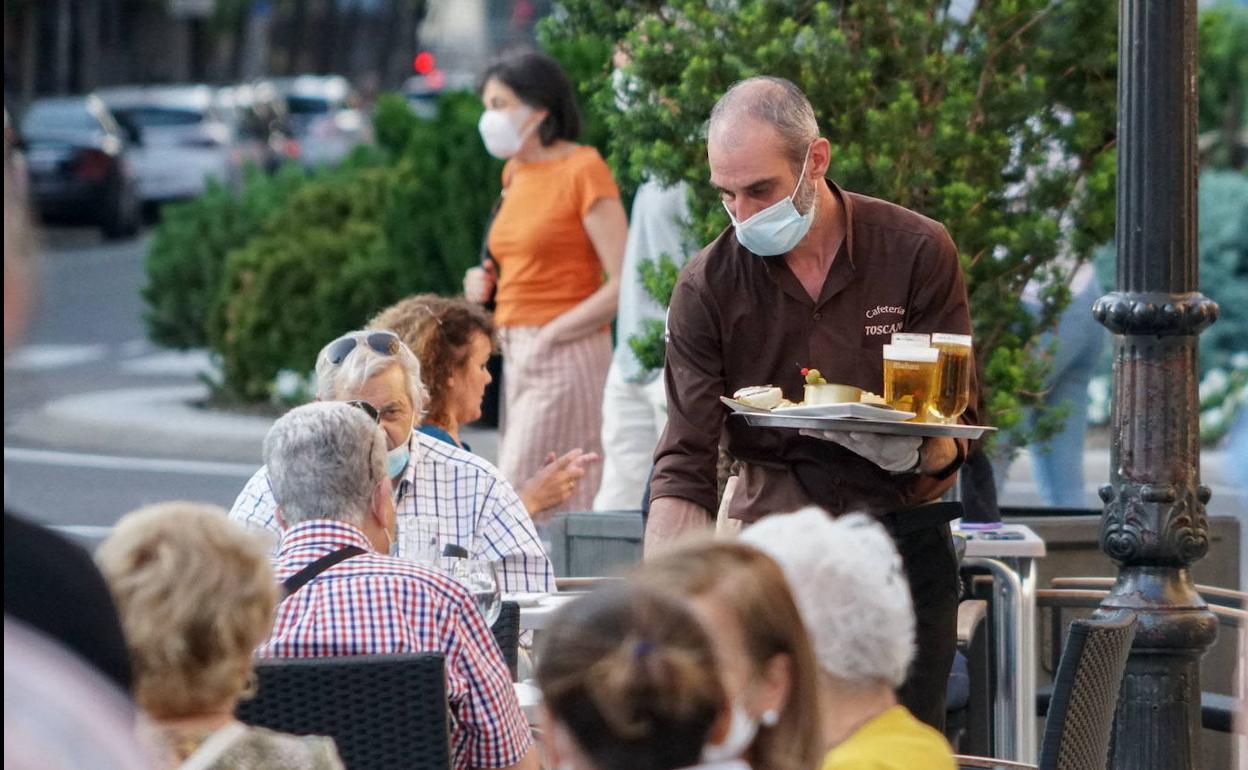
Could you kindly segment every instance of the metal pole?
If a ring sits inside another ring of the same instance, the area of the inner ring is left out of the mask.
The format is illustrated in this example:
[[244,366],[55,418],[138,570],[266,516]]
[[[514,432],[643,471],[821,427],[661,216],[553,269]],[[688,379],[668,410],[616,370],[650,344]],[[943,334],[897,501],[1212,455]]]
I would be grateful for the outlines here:
[[1217,317],[1217,305],[1199,293],[1196,241],[1196,0],[1120,0],[1118,90],[1117,289],[1096,302],[1093,315],[1115,335],[1111,468],[1111,482],[1099,491],[1104,504],[1100,547],[1120,565],[1118,580],[1101,607],[1136,611],[1140,624],[1124,678],[1116,718],[1110,766],[1116,770],[1189,769],[1198,767],[1201,729],[1199,661],[1216,635],[1216,621],[1194,588],[1188,567],[1206,554],[1209,544],[1205,507],[1211,493],[1199,480],[1199,448],[1197,338]]

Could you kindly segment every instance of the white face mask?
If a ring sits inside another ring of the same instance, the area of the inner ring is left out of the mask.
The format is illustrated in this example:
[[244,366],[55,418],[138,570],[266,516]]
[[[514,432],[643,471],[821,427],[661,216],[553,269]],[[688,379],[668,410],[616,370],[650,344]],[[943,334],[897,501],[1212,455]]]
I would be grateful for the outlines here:
[[773,256],[790,252],[806,235],[812,226],[815,213],[814,202],[804,216],[797,211],[793,198],[800,189],[809,157],[809,147],[797,184],[792,194],[756,213],[743,222],[737,220],[727,206],[723,204],[735,228],[737,240],[749,251],[759,256]]
[[530,126],[522,131],[517,126],[525,123],[532,114],[533,110],[525,105],[511,110],[501,110],[489,109],[484,112],[479,120],[478,129],[487,150],[493,156],[500,159],[508,159],[518,153],[524,141],[534,126]]
[[705,745],[702,754],[702,761],[706,763],[723,762],[740,758],[751,745],[759,729],[759,721],[753,718],[739,701],[732,704],[730,726],[727,734],[720,743]]

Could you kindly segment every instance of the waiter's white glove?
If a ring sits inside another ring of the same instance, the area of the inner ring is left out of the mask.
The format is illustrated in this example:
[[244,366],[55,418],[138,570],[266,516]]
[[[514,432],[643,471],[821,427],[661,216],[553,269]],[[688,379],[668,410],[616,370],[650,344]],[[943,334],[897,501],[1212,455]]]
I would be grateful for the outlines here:
[[922,437],[885,435],[863,432],[823,431],[804,429],[799,434],[838,444],[872,462],[884,470],[894,473],[903,473],[916,469],[920,461],[919,449],[923,441]]

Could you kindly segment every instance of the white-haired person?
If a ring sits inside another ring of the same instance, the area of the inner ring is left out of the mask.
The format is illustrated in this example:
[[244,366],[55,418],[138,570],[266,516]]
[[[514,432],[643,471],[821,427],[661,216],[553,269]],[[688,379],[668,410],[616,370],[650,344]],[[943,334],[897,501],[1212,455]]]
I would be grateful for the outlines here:
[[144,727],[163,759],[164,768],[195,767],[205,770],[339,770],[343,767],[331,738],[287,735],[241,724],[234,717],[235,706],[254,683],[253,650],[269,634],[279,593],[263,539],[228,520],[222,508],[192,503],[172,502],[144,507],[124,516],[98,551],[97,560],[115,598],[133,662],[134,692],[138,705],[153,721]]
[[905,680],[915,652],[915,617],[901,559],[886,529],[865,515],[851,514],[835,519],[813,506],[792,514],[770,516],[744,530],[741,539],[771,555],[783,569],[811,637],[821,670],[823,734],[829,748],[821,770],[912,770],[954,770],[952,751],[941,733],[920,721],[897,701],[896,691]]
[[444,656],[451,715],[450,745],[454,770],[513,767],[534,770],[539,765],[527,721],[521,711],[502,655],[469,590],[440,570],[388,555],[395,536],[396,519],[387,467],[386,437],[365,410],[342,402],[320,402],[297,407],[275,422],[265,439],[264,453],[274,494],[281,509],[284,534],[276,560],[276,577],[286,583],[286,597],[279,603],[271,636],[256,650],[259,657],[303,657],[438,652]]
[[[395,536],[396,555],[407,558],[410,541],[403,535],[418,521],[436,521],[440,544],[464,547],[471,557],[499,563],[499,578],[503,592],[553,592],[555,588],[553,569],[522,500],[492,464],[471,453],[418,431],[427,399],[418,359],[396,334],[386,329],[351,332],[329,343],[320,352],[315,363],[318,401],[362,401],[374,408],[386,437],[386,476],[391,479],[398,520]],[[263,466],[249,481],[236,500],[229,515],[235,520],[280,535],[281,527],[269,471]],[[322,469],[305,467],[301,476],[309,479]]]

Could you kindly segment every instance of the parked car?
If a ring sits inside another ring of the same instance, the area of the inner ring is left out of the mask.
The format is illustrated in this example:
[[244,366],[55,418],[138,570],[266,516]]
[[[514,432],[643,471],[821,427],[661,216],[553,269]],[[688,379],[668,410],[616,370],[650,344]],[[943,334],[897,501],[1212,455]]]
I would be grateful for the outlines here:
[[98,97],[89,96],[40,99],[30,105],[21,121],[20,141],[25,150],[29,192],[33,207],[45,220],[97,224],[107,238],[128,237],[138,231],[141,218],[137,184],[128,155],[133,139],[121,126]]
[[223,116],[232,123],[240,153],[245,163],[253,163],[269,172],[273,172],[284,162],[298,159],[300,148],[291,128],[288,106],[285,99],[272,84],[262,82],[257,84],[243,84],[219,89],[217,93],[217,105]]
[[299,76],[268,81],[285,98],[289,111],[291,127],[299,144],[300,158],[304,165],[311,167],[338,164],[356,145],[371,142],[371,131],[366,117],[356,104],[357,100],[345,78],[338,76]]
[[159,202],[196,197],[204,191],[209,177],[231,186],[239,184],[244,159],[237,145],[234,128],[221,114],[216,103],[215,89],[205,85],[180,85],[109,88],[99,91],[99,95],[119,120],[136,128],[141,140],[131,153],[143,202]]

